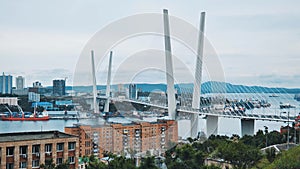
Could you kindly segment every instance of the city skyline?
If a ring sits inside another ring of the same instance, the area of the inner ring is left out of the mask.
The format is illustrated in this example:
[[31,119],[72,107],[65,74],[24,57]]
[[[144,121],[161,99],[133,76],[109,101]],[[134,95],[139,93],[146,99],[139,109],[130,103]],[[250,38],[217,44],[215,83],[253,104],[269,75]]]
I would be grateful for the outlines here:
[[[112,22],[130,15],[142,13],[161,13],[163,8],[169,9],[170,15],[178,17],[198,27],[200,12],[207,11],[206,37],[214,47],[222,64],[227,82],[238,84],[299,88],[297,80],[300,76],[297,70],[299,48],[300,40],[295,37],[300,33],[297,29],[300,13],[297,8],[299,2],[293,1],[288,2],[272,1],[257,2],[259,1],[241,2],[232,0],[228,2],[220,2],[217,7],[213,1],[203,1],[186,3],[177,1],[176,3],[169,1],[141,2],[135,1],[130,3],[113,1],[109,2],[90,1],[92,2],[72,1],[48,1],[41,3],[35,1],[13,2],[0,1],[1,5],[0,51],[3,60],[0,64],[1,71],[16,77],[20,75],[26,78],[26,86],[30,86],[33,81],[41,81],[43,85],[50,86],[53,79],[68,77],[67,84],[72,84],[73,73],[82,49],[95,32]],[[146,47],[163,49],[163,42],[158,38],[151,38],[143,44],[139,44],[144,38],[137,38],[115,47],[113,61],[116,62],[138,50]],[[98,68],[97,75],[97,85],[106,83],[106,72]],[[176,42],[172,42],[174,54],[182,56],[186,49],[182,49]],[[153,83],[162,82],[162,75],[150,74]],[[194,62],[191,58],[187,66],[194,66]],[[126,49],[133,47],[133,51]],[[117,83],[118,79],[112,82]]]

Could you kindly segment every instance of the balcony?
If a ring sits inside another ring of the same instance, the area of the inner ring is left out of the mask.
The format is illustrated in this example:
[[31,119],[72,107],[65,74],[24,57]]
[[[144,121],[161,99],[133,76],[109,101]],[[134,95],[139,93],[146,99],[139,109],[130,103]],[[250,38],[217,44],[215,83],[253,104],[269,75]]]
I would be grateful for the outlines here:
[[33,152],[32,155],[32,159],[39,159],[40,157],[40,153],[38,152]]
[[7,147],[6,152],[6,157],[13,157],[14,155],[14,147]]
[[27,157],[27,154],[20,154],[20,159],[27,159],[28,155]]
[[51,158],[52,156],[52,152],[45,152],[45,158]]

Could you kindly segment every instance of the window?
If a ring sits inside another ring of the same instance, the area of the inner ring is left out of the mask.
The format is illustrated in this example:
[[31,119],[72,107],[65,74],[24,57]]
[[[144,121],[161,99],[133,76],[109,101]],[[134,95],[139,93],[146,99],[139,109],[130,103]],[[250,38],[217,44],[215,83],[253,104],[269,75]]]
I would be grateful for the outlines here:
[[57,143],[57,151],[63,151],[64,149],[64,143]]
[[6,155],[9,156],[13,156],[14,154],[14,147],[7,147],[6,150]]
[[46,144],[45,147],[45,152],[49,152],[48,153],[52,152],[52,144]]
[[75,157],[73,155],[72,157],[68,157],[68,161],[70,164],[74,164],[75,162]]
[[21,162],[19,163],[19,167],[20,169],[23,168],[27,168],[27,162]]
[[27,153],[27,146],[20,146],[19,154],[22,155],[26,155]]
[[75,148],[76,142],[69,142],[68,145],[68,150],[75,150]]
[[6,169],[14,169],[14,164],[12,163],[7,163],[6,165]]
[[97,132],[93,132],[94,137],[95,136],[98,136],[98,133]]
[[35,168],[39,168],[40,167],[39,160],[33,160],[32,163],[32,167]]
[[85,147],[90,147],[90,141],[85,141]]
[[90,138],[89,134],[86,133],[85,135],[85,139],[89,139]]
[[85,149],[85,155],[90,155],[90,149]]
[[[35,154],[40,152],[40,145],[33,145],[32,148],[32,153],[36,153]],[[47,151],[46,150],[46,152],[47,152]]]
[[56,161],[57,166],[58,165],[63,163],[63,158],[57,158]]

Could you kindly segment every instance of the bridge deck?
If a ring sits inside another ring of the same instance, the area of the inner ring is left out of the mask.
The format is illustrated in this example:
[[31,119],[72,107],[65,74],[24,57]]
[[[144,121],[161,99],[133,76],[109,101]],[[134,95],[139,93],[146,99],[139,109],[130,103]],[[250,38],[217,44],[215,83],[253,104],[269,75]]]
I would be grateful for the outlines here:
[[[277,115],[273,114],[275,113],[269,114],[261,114],[253,113],[231,112],[227,112],[219,110],[209,110],[203,111],[191,109],[181,107],[177,107],[177,111],[179,115],[182,113],[194,114],[205,115],[221,117],[228,118],[250,119],[259,120],[271,121],[280,122],[292,122],[294,121],[296,117],[291,115],[292,116],[287,117],[289,116]],[[163,104],[162,105],[158,105],[147,102],[144,102],[136,100],[125,99],[113,98],[108,98],[110,99],[115,101],[124,102],[128,102],[146,105],[155,107],[167,110],[167,106]],[[99,97],[102,98],[107,99],[107,98],[103,97]]]

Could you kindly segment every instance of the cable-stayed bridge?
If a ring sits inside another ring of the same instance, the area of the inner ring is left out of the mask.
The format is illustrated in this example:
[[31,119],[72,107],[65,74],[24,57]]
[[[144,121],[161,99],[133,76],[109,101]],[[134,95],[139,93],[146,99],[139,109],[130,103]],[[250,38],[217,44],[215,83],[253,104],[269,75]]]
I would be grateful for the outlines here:
[[[206,121],[207,135],[217,134],[218,130],[218,121],[220,117],[229,118],[237,118],[241,120],[241,127],[242,135],[254,135],[254,125],[256,120],[264,120],[278,122],[286,122],[293,121],[296,117],[289,116],[289,112],[285,114],[276,114],[271,111],[266,113],[250,113],[246,111],[228,111],[204,108],[200,103],[202,72],[202,67],[204,40],[205,12],[201,13],[199,33],[198,38],[197,53],[195,67],[194,83],[193,88],[190,98],[191,102],[190,106],[181,106],[177,104],[174,85],[173,67],[170,32],[168,11],[164,9],[163,14],[164,36],[165,47],[166,69],[167,99],[167,104],[162,103],[160,104],[156,103],[144,102],[138,100],[114,98],[110,97],[111,74],[112,64],[112,51],[110,54],[108,75],[106,91],[106,96],[97,96],[96,85],[96,79],[94,63],[94,51],[91,52],[93,77],[94,107],[94,113],[99,113],[99,110],[97,100],[102,99],[106,99],[104,111],[109,112],[109,104],[111,100],[122,102],[126,102],[138,104],[164,109],[168,111],[168,118],[174,120],[187,119],[191,119],[191,137],[196,137],[199,131],[198,128],[198,123],[199,115],[205,117]],[[218,86],[215,88],[219,91],[224,91],[224,86]],[[244,89],[241,88],[241,94]]]

